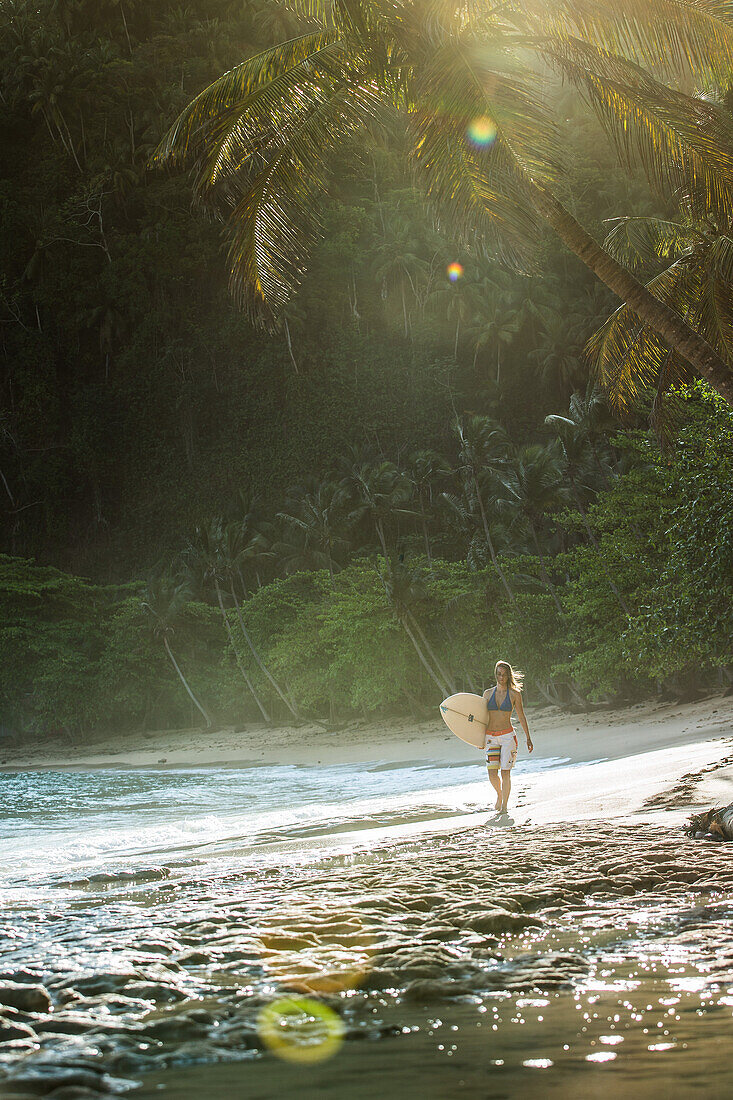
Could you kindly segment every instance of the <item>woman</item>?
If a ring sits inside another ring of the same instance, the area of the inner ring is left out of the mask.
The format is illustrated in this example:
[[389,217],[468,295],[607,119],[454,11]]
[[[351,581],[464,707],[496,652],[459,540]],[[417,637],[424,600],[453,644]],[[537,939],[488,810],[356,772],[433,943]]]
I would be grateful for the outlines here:
[[518,747],[517,736],[512,726],[511,715],[515,709],[526,736],[527,749],[531,754],[533,747],[521,699],[522,674],[514,671],[509,663],[498,661],[495,667],[496,684],[493,690],[487,689],[483,696],[487,703],[489,720],[486,734],[487,766],[489,779],[497,794],[495,809],[501,813],[506,813],[511,787],[511,770],[515,763]]

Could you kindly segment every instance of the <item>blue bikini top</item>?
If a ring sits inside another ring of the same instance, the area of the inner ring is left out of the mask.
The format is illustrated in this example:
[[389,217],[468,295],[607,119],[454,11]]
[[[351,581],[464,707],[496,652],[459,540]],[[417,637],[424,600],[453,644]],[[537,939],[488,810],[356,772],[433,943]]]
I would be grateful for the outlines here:
[[506,712],[511,712],[513,709],[513,703],[511,698],[509,689],[507,688],[505,699],[500,706],[496,703],[496,686],[487,704],[487,708],[490,710],[500,710]]

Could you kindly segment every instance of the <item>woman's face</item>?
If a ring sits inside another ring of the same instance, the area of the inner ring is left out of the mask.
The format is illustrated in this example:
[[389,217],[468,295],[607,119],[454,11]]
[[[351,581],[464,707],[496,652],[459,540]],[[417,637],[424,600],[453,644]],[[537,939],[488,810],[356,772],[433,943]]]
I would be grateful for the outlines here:
[[505,687],[508,682],[508,671],[506,667],[502,665],[499,665],[496,670],[496,679],[499,686]]

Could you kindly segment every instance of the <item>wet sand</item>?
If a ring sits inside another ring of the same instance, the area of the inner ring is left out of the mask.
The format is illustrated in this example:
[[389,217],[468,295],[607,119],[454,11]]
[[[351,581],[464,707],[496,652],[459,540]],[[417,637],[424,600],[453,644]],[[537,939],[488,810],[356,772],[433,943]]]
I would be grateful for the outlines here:
[[[566,1100],[681,1100],[730,1096],[733,1089],[733,1069],[730,1058],[731,1018],[716,1011],[684,1019],[675,1027],[675,1043],[669,1048],[636,1021],[615,1022],[619,1006],[616,998],[603,995],[592,1001],[555,994],[547,1006],[542,998],[520,999],[513,1017],[501,1018],[501,1037],[471,1011],[460,1005],[451,1007],[450,1017],[437,1032],[425,1027],[398,1038],[385,1038],[377,1044],[348,1043],[337,1057],[317,1067],[292,1066],[268,1054],[258,1061],[189,1068],[147,1078],[135,1096],[142,1100],[163,1096],[184,1100],[218,1097],[270,1100],[277,1096],[315,1100],[319,1098],[418,1097],[439,1100],[455,1095],[486,1100],[527,1097]],[[659,1000],[652,987],[645,987],[641,1000]],[[582,1024],[591,1008],[591,1025]],[[650,1012],[644,1018],[653,1025]]]

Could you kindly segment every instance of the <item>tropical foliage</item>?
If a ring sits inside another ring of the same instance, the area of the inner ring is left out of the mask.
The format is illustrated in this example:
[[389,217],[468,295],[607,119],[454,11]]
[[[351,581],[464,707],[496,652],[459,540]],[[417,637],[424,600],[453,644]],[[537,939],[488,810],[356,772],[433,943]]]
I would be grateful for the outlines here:
[[[575,707],[730,683],[733,660],[733,502],[730,492],[733,415],[721,399],[700,388],[677,395],[682,426],[674,454],[661,454],[655,438],[647,432],[607,432],[597,394],[575,395],[569,417],[552,416],[545,442],[515,447],[489,420],[471,424],[472,437],[485,443],[479,481],[467,479],[465,427],[458,433],[459,455],[454,467],[432,456],[433,475],[408,494],[409,477],[395,462],[355,462],[309,493],[329,501],[341,551],[330,562],[293,571],[290,537],[304,556],[323,545],[321,524],[291,527],[289,512],[271,516],[247,503],[245,517],[215,520],[142,587],[106,589],[18,559],[3,558],[0,703],[4,724],[17,731],[87,731],[102,726],[322,719],[331,723],[369,714],[430,713],[441,697],[458,689],[477,690],[487,681],[487,654],[509,654],[528,669],[529,700]],[[408,469],[419,467],[420,454],[408,457]],[[465,524],[455,523],[459,507],[465,508]]]
[[[727,26],[717,5],[614,5],[634,19],[635,79],[615,95],[629,58],[609,61],[595,93],[584,75],[619,48],[608,6],[589,2],[582,36],[575,3],[544,3],[550,52],[523,76],[512,60],[518,36],[536,34],[536,14],[487,8],[493,42],[476,63],[501,92],[479,114],[502,123],[469,148],[464,135],[478,108],[474,98],[454,111],[464,87],[454,16],[433,5],[372,5],[380,35],[394,34],[396,12],[411,17],[399,63],[383,69],[406,104],[415,87],[435,115],[409,113],[338,142],[342,166],[308,206],[321,231],[273,332],[255,329],[228,296],[219,230],[248,174],[193,179],[208,208],[190,207],[191,178],[148,168],[172,121],[224,71],[265,73],[261,104],[304,75],[276,70],[288,39],[295,54],[320,34],[319,96],[347,65],[375,65],[343,13],[318,30],[319,11],[274,2],[93,0],[0,0],[0,85],[4,158],[0,172],[0,488],[4,558],[0,559],[0,725],[13,735],[93,735],[96,730],[144,728],[430,712],[441,692],[481,686],[496,652],[528,667],[530,701],[574,706],[728,680],[730,665],[730,422],[728,410],[706,390],[666,402],[680,441],[659,443],[644,429],[661,380],[654,366],[629,393],[642,409],[621,424],[591,380],[583,349],[593,332],[641,325],[631,306],[607,321],[616,299],[557,239],[542,230],[537,190],[601,239],[620,216],[600,263],[642,256],[634,286],[680,271],[677,306],[726,361],[728,105],[716,92],[704,102],[662,91],[671,73],[643,74],[650,53],[664,51],[702,78],[727,56]],[[647,172],[620,168],[594,111],[574,93],[583,87],[615,137],[623,135],[615,108],[648,120],[647,138],[628,130]],[[476,223],[464,169],[480,173],[496,164],[487,212]],[[279,127],[263,160],[302,139],[274,112]],[[667,122],[688,112],[697,121],[674,138]],[[348,129],[369,93],[338,116]],[[621,388],[640,363],[618,361]],[[439,217],[425,212],[425,189],[438,201]],[[410,156],[429,181],[416,188]],[[512,162],[510,144],[522,149],[528,164]]]
[[[438,0],[306,0],[302,33],[243,61],[198,95],[181,114],[156,152],[158,161],[193,163],[199,197],[228,219],[230,278],[235,295],[253,318],[271,324],[300,282],[318,228],[318,201],[334,170],[334,162],[360,138],[404,125],[406,154],[418,170],[418,179],[441,219],[464,244],[477,241],[521,270],[534,270],[536,239],[543,219],[660,340],[667,342],[733,404],[733,371],[671,301],[662,302],[601,249],[560,200],[563,133],[548,68],[589,103],[624,161],[641,164],[651,183],[663,192],[684,192],[697,216],[729,220],[733,206],[733,146],[730,114],[724,105],[681,92],[679,79],[718,85],[733,72],[733,28],[726,9],[701,3],[673,5],[664,0],[636,0],[635,4],[569,0],[485,7],[470,0],[449,4]],[[417,258],[407,245],[402,266],[389,260],[380,270],[401,285],[407,336],[405,280]]]

